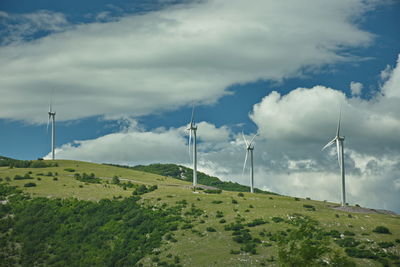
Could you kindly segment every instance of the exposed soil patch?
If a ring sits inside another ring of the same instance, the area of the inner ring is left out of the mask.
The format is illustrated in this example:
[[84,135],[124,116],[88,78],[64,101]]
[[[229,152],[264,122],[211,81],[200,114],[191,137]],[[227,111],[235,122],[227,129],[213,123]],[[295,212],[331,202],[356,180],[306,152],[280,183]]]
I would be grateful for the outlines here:
[[387,210],[377,209],[372,209],[354,206],[328,206],[328,207],[333,209],[347,212],[360,213],[380,214],[393,215],[397,215],[395,212]]

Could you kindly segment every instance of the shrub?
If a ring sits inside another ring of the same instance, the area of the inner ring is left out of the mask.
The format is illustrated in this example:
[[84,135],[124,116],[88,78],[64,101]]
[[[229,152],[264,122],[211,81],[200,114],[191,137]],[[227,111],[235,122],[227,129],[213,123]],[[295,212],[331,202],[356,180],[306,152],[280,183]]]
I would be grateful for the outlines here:
[[372,251],[363,249],[351,248],[346,248],[345,251],[348,256],[358,258],[362,258],[377,259],[378,257]]
[[24,176],[19,175],[15,175],[14,178],[14,180],[24,180],[33,179],[29,174],[25,174]]
[[215,204],[220,204],[224,202],[220,200],[219,200],[214,200],[210,203]]
[[119,180],[118,176],[113,176],[112,181],[113,184],[118,184],[116,185],[120,184],[120,178]]
[[260,225],[266,224],[267,222],[260,218],[256,219],[252,220],[254,221],[248,223],[247,225],[248,227],[252,227]]
[[232,201],[232,204],[238,204],[238,201],[234,199],[232,199],[231,203]]
[[284,221],[284,219],[280,217],[273,217],[272,220],[273,221],[276,223],[278,223]]
[[297,197],[295,197],[294,199],[295,201],[299,201],[301,200]]
[[208,189],[204,190],[205,193],[212,194],[218,194],[222,193],[222,190],[218,189]]
[[225,219],[221,219],[219,222],[219,223],[223,224],[221,223],[226,223],[226,220]]
[[58,178],[57,177],[53,177],[53,181],[58,181]]
[[339,231],[335,230],[332,230],[328,232],[325,234],[334,238],[340,238],[341,236],[340,237],[341,233]]
[[383,226],[377,226],[373,231],[373,232],[383,234],[391,234],[390,230],[387,227]]
[[302,206],[307,209],[309,211],[315,211],[316,210],[314,206],[313,205],[305,204]]
[[71,168],[65,168],[64,171],[71,172],[75,172],[75,169]]
[[238,192],[238,197],[244,197],[244,195],[241,191],[239,194]]
[[24,184],[24,187],[34,187],[37,185],[35,183],[31,182]]
[[235,255],[240,254],[240,251],[239,250],[235,250],[231,249],[230,254],[234,254]]
[[342,233],[346,236],[355,236],[355,233],[351,232],[346,230],[347,231],[345,231]]
[[359,245],[360,243],[360,242],[351,237],[345,237],[347,238],[337,240],[335,241],[339,246],[344,247],[355,247]]
[[208,227],[207,226],[206,231],[211,232],[216,232],[216,229],[212,227]]
[[231,223],[227,225],[225,225],[224,230],[229,231],[235,231],[243,229],[245,227],[242,224],[238,223]]
[[380,242],[379,241],[378,246],[382,248],[386,248],[393,247],[395,244],[392,242]]
[[224,217],[224,215],[222,211],[216,211],[216,218],[220,218]]
[[184,223],[186,224],[182,225],[181,229],[190,229],[194,226],[193,225],[189,223]]

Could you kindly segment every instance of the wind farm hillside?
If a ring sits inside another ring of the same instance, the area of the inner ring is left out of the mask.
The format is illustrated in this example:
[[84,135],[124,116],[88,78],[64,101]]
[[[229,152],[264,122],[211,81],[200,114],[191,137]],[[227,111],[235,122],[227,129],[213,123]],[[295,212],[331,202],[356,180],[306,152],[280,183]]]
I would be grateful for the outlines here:
[[17,161],[7,158],[0,158],[0,266],[34,266],[38,265],[59,266],[279,266],[322,266],[400,266],[400,216],[356,207],[364,213],[346,212],[332,208],[341,204],[298,198],[257,191],[251,195],[248,187],[233,183],[222,182],[217,178],[198,172],[198,186],[194,192],[191,180],[191,169],[173,164],[155,164],[147,166],[124,167],[65,160],[43,161]]

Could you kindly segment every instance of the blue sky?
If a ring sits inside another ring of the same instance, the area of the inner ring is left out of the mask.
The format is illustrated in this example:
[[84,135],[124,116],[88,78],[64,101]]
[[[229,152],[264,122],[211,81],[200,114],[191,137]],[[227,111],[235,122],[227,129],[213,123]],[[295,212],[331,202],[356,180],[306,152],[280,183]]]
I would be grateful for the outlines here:
[[[400,181],[398,177],[400,146],[395,137],[400,126],[397,76],[400,47],[399,19],[400,5],[399,1],[306,1],[258,2],[251,6],[245,1],[238,0],[227,2],[218,0],[202,1],[27,1],[3,0],[0,4],[0,58],[3,63],[0,79],[0,154],[18,159],[33,159],[47,156],[50,149],[50,135],[46,133],[48,102],[54,88],[54,105],[57,112],[57,158],[63,158],[134,165],[158,162],[188,164],[185,129],[189,119],[192,104],[196,103],[196,120],[199,124],[200,152],[200,169],[225,179],[248,183],[241,173],[243,158],[241,132],[248,134],[261,133],[256,145],[256,161],[259,187],[285,194],[294,194],[338,201],[339,192],[328,193],[332,187],[338,190],[338,167],[334,160],[334,151],[321,154],[320,147],[333,137],[339,104],[344,103],[344,125],[349,181],[351,201],[376,207],[396,209],[391,202],[399,201]],[[383,191],[387,198],[376,202],[366,200],[356,187],[361,184],[379,199]],[[374,121],[379,122],[380,132],[372,130]]]

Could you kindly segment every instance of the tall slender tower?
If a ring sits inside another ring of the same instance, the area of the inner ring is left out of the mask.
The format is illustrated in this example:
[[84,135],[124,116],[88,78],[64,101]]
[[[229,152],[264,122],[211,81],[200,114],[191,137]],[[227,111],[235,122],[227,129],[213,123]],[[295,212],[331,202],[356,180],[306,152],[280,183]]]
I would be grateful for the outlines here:
[[190,156],[191,143],[192,135],[193,137],[193,185],[194,189],[196,188],[197,184],[197,136],[196,131],[197,133],[197,127],[194,122],[194,107],[193,105],[191,120],[188,128],[187,129],[189,132],[189,154]]
[[52,126],[51,135],[51,146],[52,160],[56,159],[55,158],[55,118],[56,112],[53,112],[52,109],[52,104],[50,104],[49,112],[48,113],[49,116],[48,121],[48,125],[51,119]]

